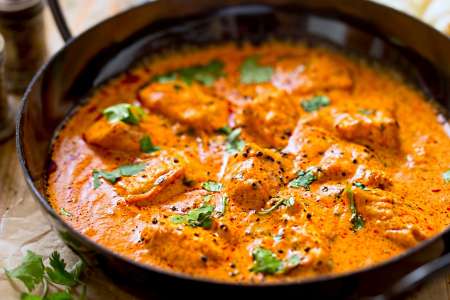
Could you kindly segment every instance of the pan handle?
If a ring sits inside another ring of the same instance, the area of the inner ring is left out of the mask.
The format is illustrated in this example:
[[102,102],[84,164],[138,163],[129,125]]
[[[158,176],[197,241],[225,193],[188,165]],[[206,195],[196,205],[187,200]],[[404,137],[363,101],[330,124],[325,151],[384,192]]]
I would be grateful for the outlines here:
[[72,39],[72,34],[68,26],[60,5],[58,0],[47,0],[50,9],[56,24],[61,35],[64,41],[67,42],[71,39]]
[[369,298],[372,300],[386,300],[397,299],[411,291],[414,288],[422,284],[426,281],[432,278],[444,273],[450,269],[450,251],[444,255],[423,265],[418,268],[407,274],[398,281],[386,291],[382,294]]

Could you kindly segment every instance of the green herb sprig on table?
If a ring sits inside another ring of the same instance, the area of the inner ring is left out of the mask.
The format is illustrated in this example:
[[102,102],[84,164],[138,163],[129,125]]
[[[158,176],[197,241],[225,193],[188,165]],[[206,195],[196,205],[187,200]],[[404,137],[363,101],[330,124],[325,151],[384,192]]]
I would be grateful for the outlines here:
[[136,164],[124,165],[119,167],[111,171],[106,171],[94,169],[93,172],[93,177],[94,189],[97,189],[101,184],[100,178],[103,178],[113,184],[121,177],[126,177],[135,175],[145,169],[145,163],[140,163]]
[[[13,281],[15,279],[21,281],[25,286],[28,291],[21,294],[21,300],[82,300],[86,298],[86,286],[80,279],[85,268],[85,264],[82,260],[78,261],[72,268],[68,269],[65,262],[57,251],[54,251],[49,258],[49,265],[45,266],[43,261],[43,257],[31,251],[28,251],[21,264],[15,268],[10,270],[5,269],[5,273],[9,280]],[[43,290],[40,296],[33,294],[36,288],[42,284]],[[76,289],[78,286],[82,286],[82,292],[78,296]],[[54,292],[50,292],[48,288],[50,285],[59,291]]]

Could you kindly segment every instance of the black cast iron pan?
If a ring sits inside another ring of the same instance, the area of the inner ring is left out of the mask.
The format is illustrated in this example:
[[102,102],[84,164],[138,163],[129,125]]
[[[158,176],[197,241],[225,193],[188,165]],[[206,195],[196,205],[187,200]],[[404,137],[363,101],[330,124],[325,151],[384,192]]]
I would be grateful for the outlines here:
[[362,0],[272,0],[250,1],[167,0],[148,3],[135,7],[102,22],[75,38],[72,37],[56,0],[48,0],[66,44],[37,74],[26,91],[17,121],[17,150],[26,180],[34,196],[58,233],[74,251],[83,257],[92,267],[100,269],[116,283],[142,297],[150,299],[171,298],[177,295],[184,297],[241,298],[245,297],[273,299],[283,297],[309,299],[374,297],[378,299],[389,299],[402,295],[411,288],[450,265],[450,228],[445,231],[398,256],[375,266],[352,272],[291,283],[263,284],[257,285],[245,283],[239,284],[224,283],[205,278],[195,278],[134,262],[96,244],[67,225],[51,207],[45,197],[45,180],[50,143],[58,127],[73,107],[80,103],[90,91],[118,73],[124,72],[143,57],[185,44],[202,45],[230,40],[259,43],[269,38],[306,40],[311,43],[328,43],[345,50],[394,66],[429,97],[440,103],[444,116],[450,107],[450,41],[447,37],[425,24],[411,17],[386,7]]

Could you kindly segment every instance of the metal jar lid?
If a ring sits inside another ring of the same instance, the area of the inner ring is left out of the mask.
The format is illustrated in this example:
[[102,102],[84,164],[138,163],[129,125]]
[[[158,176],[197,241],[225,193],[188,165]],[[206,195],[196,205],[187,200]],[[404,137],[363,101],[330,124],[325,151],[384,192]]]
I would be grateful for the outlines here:
[[0,11],[7,12],[13,12],[23,10],[32,7],[40,2],[42,0],[0,0]]

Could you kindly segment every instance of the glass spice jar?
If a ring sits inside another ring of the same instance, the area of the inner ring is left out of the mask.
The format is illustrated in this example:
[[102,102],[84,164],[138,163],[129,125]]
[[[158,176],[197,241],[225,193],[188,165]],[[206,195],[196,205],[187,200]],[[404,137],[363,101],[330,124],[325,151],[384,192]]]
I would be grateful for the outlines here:
[[39,68],[45,61],[47,54],[47,49],[45,35],[43,12],[44,5],[42,0],[0,0],[0,32],[3,36],[6,42],[5,51],[5,85],[7,92],[18,95],[22,95],[31,79]]

